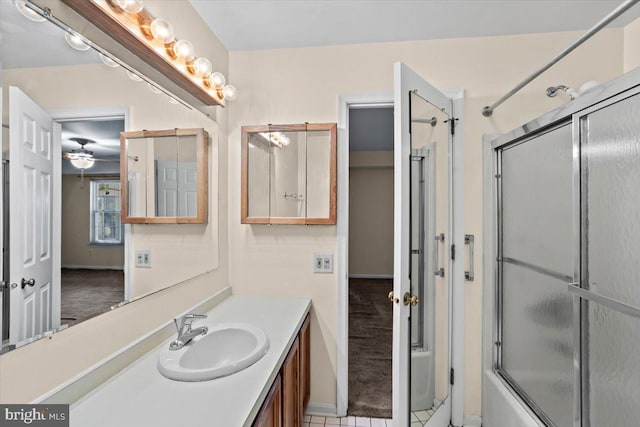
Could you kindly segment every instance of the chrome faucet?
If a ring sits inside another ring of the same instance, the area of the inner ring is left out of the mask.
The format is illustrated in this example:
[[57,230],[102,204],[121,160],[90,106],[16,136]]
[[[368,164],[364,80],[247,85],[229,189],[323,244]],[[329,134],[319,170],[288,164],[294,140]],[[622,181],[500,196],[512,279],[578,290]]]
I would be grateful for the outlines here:
[[170,343],[170,350],[177,350],[183,347],[196,337],[198,336],[207,334],[208,330],[207,326],[200,327],[192,330],[192,324],[195,319],[202,319],[207,318],[207,315],[191,313],[181,317],[179,324],[178,319],[173,319],[178,332],[178,335],[176,339]]

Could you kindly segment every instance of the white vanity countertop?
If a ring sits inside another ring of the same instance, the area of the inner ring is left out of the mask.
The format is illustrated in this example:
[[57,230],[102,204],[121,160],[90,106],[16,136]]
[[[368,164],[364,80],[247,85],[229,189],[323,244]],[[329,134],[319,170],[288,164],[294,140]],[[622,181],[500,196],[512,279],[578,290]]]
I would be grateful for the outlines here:
[[175,427],[184,426],[207,427],[235,427],[250,426],[255,418],[304,319],[310,308],[310,299],[230,296],[210,311],[207,319],[193,323],[194,327],[231,322],[249,323],[261,328],[270,339],[270,348],[266,355],[252,366],[230,376],[202,382],[180,382],[165,378],[156,369],[159,352],[169,344],[170,340],[141,358],[70,407],[70,423],[72,427]]

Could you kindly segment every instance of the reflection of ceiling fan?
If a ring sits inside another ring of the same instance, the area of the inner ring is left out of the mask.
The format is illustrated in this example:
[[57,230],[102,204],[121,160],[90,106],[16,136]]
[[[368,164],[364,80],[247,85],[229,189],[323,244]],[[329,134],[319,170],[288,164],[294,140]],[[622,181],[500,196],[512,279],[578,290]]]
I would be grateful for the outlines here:
[[105,159],[95,158],[92,151],[87,150],[85,147],[86,144],[93,144],[97,142],[89,139],[75,137],[68,139],[79,144],[82,148],[75,150],[76,149],[63,153],[63,159],[70,160],[71,164],[75,167],[82,170],[88,169],[92,167],[96,161],[111,162],[117,163],[120,161],[113,159]]

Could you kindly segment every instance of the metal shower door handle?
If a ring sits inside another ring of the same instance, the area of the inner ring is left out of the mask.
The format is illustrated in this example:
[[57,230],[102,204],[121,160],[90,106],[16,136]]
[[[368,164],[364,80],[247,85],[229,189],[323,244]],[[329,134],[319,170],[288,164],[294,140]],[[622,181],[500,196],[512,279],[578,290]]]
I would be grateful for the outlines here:
[[32,288],[35,284],[35,279],[33,278],[27,280],[24,278],[22,278],[21,283],[21,288],[23,289],[27,286],[31,286]]
[[[444,267],[439,267],[439,247],[438,243],[436,243],[435,247],[434,256],[434,264],[436,271],[435,269],[434,275],[442,277],[444,277],[445,273]],[[444,233],[440,233],[439,235],[435,236],[435,240],[444,244],[445,238],[445,237]]]
[[474,235],[469,234],[465,234],[464,243],[469,246],[469,270],[464,272],[464,276],[465,280],[470,281],[474,281]]

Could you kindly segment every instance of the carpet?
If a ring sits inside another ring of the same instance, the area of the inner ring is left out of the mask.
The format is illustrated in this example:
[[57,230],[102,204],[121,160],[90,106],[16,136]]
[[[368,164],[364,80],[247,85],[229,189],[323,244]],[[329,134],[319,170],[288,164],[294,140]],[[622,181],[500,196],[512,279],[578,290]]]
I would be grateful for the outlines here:
[[61,269],[61,323],[70,326],[109,311],[112,306],[124,300],[124,272],[118,270]]
[[349,379],[348,415],[381,418],[392,418],[392,345],[393,323],[393,306],[387,299],[388,292],[393,289],[393,281],[380,279],[350,279],[349,284]]

